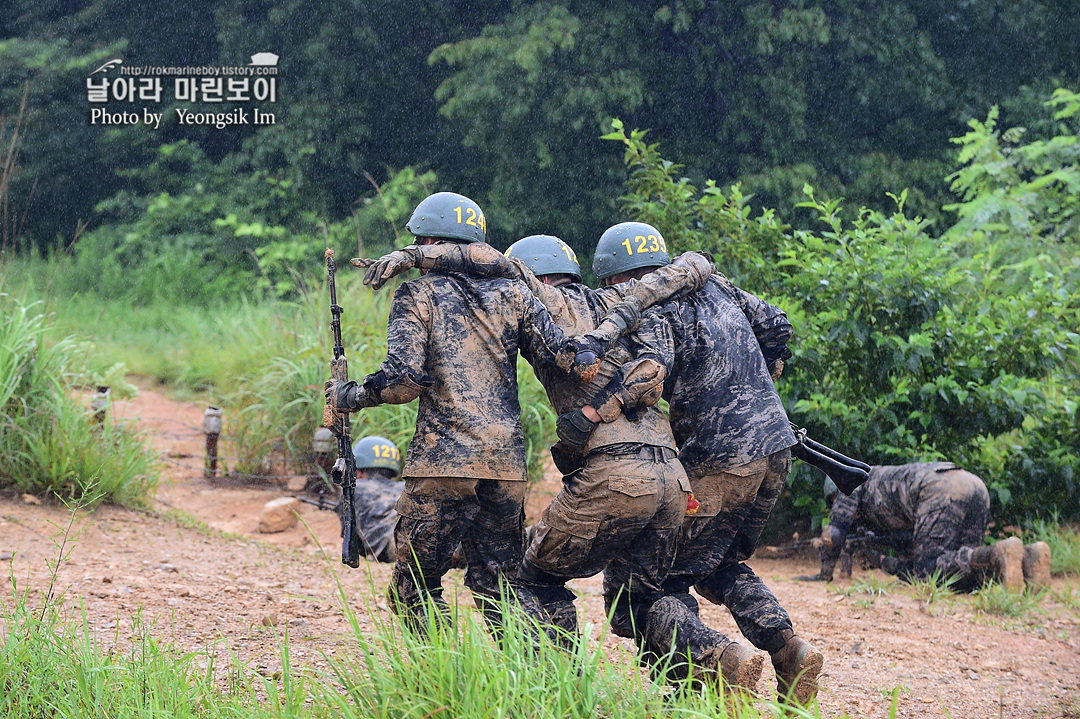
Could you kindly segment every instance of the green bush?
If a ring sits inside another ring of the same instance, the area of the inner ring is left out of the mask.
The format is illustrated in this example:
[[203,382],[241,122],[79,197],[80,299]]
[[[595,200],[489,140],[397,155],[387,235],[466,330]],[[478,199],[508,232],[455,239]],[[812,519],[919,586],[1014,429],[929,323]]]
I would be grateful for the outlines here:
[[[1080,296],[1075,245],[1060,246],[1052,263],[1033,244],[1027,257],[1016,254],[1022,240],[1014,233],[973,233],[963,222],[940,238],[929,235],[925,221],[904,214],[906,192],[894,197],[896,209],[891,215],[863,209],[846,220],[839,200],[820,200],[808,185],[800,208],[813,213],[824,227],[821,232],[792,231],[767,210],[755,215],[737,185],[725,192],[710,181],[700,192],[636,130],[627,135],[618,121],[608,138],[622,142],[630,174],[623,206],[636,218],[657,225],[675,250],[703,249],[712,252],[720,267],[739,285],[785,308],[795,328],[794,356],[778,386],[793,421],[809,428],[812,437],[871,463],[891,464],[938,459],[953,460],[987,479],[999,520],[1044,513],[1048,498],[1066,519],[1080,517],[1080,495],[1075,482],[1080,444],[1077,421]],[[801,465],[790,477],[792,503],[816,519],[824,513],[819,473]],[[1043,183],[1050,193],[1061,194],[1057,185]]]
[[75,362],[80,347],[70,338],[51,343],[44,340],[51,324],[36,305],[25,306],[5,295],[0,295],[0,420],[0,485],[13,486],[24,492],[63,497],[100,496],[107,501],[136,506],[142,505],[151,497],[157,481],[156,459],[141,436],[112,421],[94,425],[90,412],[78,401],[76,381],[84,371]]

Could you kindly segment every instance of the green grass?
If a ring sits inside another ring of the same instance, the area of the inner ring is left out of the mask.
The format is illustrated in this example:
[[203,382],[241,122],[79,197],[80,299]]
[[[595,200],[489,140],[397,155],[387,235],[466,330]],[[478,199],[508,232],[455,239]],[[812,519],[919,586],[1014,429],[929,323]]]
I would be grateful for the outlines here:
[[114,423],[95,424],[87,407],[80,402],[76,390],[87,371],[84,361],[85,346],[57,333],[40,305],[23,303],[0,294],[0,427],[0,486],[14,486],[17,490],[45,496],[80,497],[91,493],[108,501],[140,507],[157,484],[157,456],[149,449],[143,436]]
[[1009,592],[999,583],[994,581],[989,583],[972,593],[972,605],[977,611],[988,614],[1012,618],[1016,618],[1025,616],[1032,612],[1042,611],[1039,604],[1044,592],[1032,593],[1027,591],[1021,592]]
[[1051,573],[1055,575],[1069,574],[1080,575],[1080,531],[1075,527],[1061,524],[1056,516],[1052,516],[1049,521],[1042,519],[1032,522],[1030,529],[1025,534],[1024,539],[1025,543],[1044,541],[1050,546],[1052,556]]
[[959,579],[959,575],[946,576],[936,569],[931,575],[924,579],[911,579],[909,583],[910,590],[915,598],[924,603],[927,613],[933,617],[940,607],[946,607],[955,595],[952,588]]
[[[33,607],[13,576],[10,602],[0,599],[0,716],[33,719],[60,717],[170,717],[193,718],[330,717],[424,718],[433,716],[538,718],[557,717],[705,717],[757,719],[768,716],[819,717],[818,708],[780,707],[776,702],[725,693],[717,686],[694,687],[651,680],[631,656],[606,654],[585,641],[564,652],[554,646],[533,625],[512,612],[498,643],[492,640],[476,611],[453,609],[451,630],[427,633],[406,630],[395,620],[373,612],[374,631],[364,632],[339,583],[339,593],[352,630],[348,650],[322,655],[329,669],[294,664],[287,629],[275,639],[281,671],[259,673],[216,645],[189,652],[154,637],[155,627],[143,625],[138,614],[119,622],[112,634],[95,635],[83,614],[63,617],[63,603],[49,591],[41,607]],[[49,563],[55,586],[58,565],[70,552],[79,506],[74,506],[67,525],[53,538],[58,560]]]

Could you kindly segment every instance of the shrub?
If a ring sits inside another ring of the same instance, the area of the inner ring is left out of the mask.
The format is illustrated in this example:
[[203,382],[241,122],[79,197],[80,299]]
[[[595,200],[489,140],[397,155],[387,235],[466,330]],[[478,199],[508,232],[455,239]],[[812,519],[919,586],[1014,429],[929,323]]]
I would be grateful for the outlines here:
[[18,487],[19,491],[68,497],[99,495],[106,500],[127,505],[141,505],[151,496],[157,481],[156,459],[141,436],[115,423],[94,424],[88,410],[77,400],[75,383],[81,372],[74,359],[79,345],[69,338],[50,344],[44,340],[51,324],[36,305],[26,306],[0,294],[0,408],[0,484]]

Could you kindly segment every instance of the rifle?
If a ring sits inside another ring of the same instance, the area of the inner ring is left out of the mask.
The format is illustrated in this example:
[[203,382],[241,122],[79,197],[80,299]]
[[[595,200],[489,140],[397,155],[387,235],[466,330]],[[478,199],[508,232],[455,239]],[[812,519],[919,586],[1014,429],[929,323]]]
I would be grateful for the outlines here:
[[339,512],[341,507],[341,502],[335,502],[328,499],[324,493],[320,493],[316,499],[304,496],[299,496],[295,498],[299,501],[315,506],[320,510]]
[[[332,412],[328,404],[324,413],[324,425],[333,430],[337,437],[338,457],[331,470],[332,482],[342,488],[341,517],[343,534],[342,549],[342,563],[354,568],[359,566],[361,539],[357,528],[353,509],[356,472],[352,447],[349,414]],[[330,368],[331,378],[340,382],[348,382],[348,367],[342,340],[340,318],[343,308],[337,304],[336,294],[334,252],[328,247],[325,252],[329,282],[331,321],[334,345]]]
[[790,422],[791,428],[798,442],[790,451],[797,458],[817,468],[826,474],[845,495],[849,495],[869,478],[870,465],[846,456],[808,437],[806,430]]

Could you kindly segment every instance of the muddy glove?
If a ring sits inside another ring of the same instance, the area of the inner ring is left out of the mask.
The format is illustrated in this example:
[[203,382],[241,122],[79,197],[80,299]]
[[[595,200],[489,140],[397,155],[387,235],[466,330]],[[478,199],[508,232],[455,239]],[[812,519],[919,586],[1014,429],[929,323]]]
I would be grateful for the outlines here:
[[581,335],[570,338],[556,356],[556,365],[565,372],[579,376],[584,381],[591,381],[598,371],[600,360],[622,336],[636,328],[640,320],[640,311],[634,299],[627,299],[614,306],[609,313],[596,329]]
[[557,436],[566,444],[576,447],[580,447],[584,445],[593,431],[600,424],[587,418],[580,408],[559,416],[556,423]]
[[376,290],[380,289],[389,279],[419,265],[422,259],[422,255],[419,249],[413,246],[409,246],[383,256],[377,260],[372,260],[357,258],[350,261],[353,265],[359,267],[367,267],[363,283],[371,286]]
[[585,382],[591,381],[598,372],[601,358],[608,348],[602,343],[594,338],[586,335],[569,338],[556,355],[556,365],[565,372],[579,377]]
[[778,380],[784,370],[785,364],[783,359],[777,358],[774,362],[770,364],[768,368],[772,379],[774,383]]
[[324,384],[324,394],[327,406],[335,413],[352,412],[380,404],[380,398],[366,388],[361,386],[355,381],[342,382],[331,379]]

